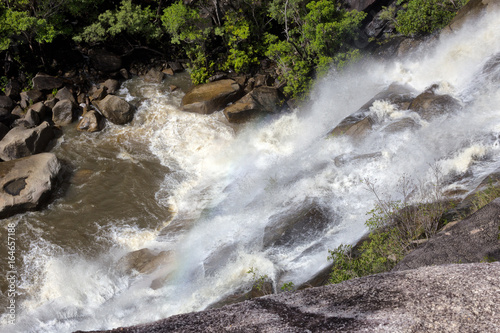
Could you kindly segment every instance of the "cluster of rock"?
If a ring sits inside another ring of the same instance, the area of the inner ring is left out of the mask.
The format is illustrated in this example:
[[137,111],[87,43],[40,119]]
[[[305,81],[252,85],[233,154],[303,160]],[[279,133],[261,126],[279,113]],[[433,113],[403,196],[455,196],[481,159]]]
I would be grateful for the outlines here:
[[269,76],[263,74],[259,74],[253,77],[241,76],[230,79],[225,76],[216,77],[218,80],[202,85],[195,86],[187,92],[182,101],[182,110],[192,112],[203,114],[210,114],[216,111],[223,110],[225,116],[230,123],[243,123],[261,115],[278,113],[286,109],[285,97],[278,87],[272,86],[272,81]]
[[5,90],[5,95],[0,95],[0,176],[0,218],[31,209],[37,209],[47,201],[61,179],[62,175],[61,163],[53,153],[47,153],[53,145],[53,140],[61,135],[62,129],[80,119],[76,126],[79,131],[93,132],[102,130],[106,119],[117,124],[124,124],[132,120],[135,107],[114,94],[119,88],[119,81],[109,79],[86,91],[69,77],[58,77],[40,73],[32,79],[32,89],[21,91],[21,85],[14,79],[10,80]]

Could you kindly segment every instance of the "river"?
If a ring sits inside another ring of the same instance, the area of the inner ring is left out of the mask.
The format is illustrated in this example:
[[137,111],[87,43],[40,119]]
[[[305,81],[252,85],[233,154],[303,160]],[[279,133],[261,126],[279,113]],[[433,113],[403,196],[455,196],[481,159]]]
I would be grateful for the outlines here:
[[[374,184],[383,198],[400,200],[399,180],[406,174],[419,184],[434,184],[437,168],[441,176],[440,190],[466,195],[488,174],[500,167],[500,72],[482,72],[484,65],[500,52],[500,21],[493,11],[474,25],[444,37],[423,51],[422,56],[384,63],[367,60],[341,73],[333,72],[317,83],[309,105],[255,122],[236,126],[228,123],[221,111],[206,116],[179,111],[183,93],[189,85],[187,76],[180,75],[157,85],[134,78],[124,83],[119,94],[139,106],[134,121],[124,126],[110,124],[100,133],[80,133],[72,126],[65,128],[53,151],[72,173],[70,181],[61,188],[59,197],[44,210],[17,215],[1,221],[0,237],[6,239],[8,223],[16,224],[16,263],[18,271],[16,325],[7,325],[7,314],[2,315],[0,332],[69,332],[77,330],[105,329],[148,322],[179,313],[201,310],[239,291],[248,290],[253,282],[252,267],[259,277],[267,275],[278,287],[290,281],[298,286],[327,265],[328,251],[343,243],[352,244],[367,231],[364,224],[377,199],[366,187],[366,179]],[[459,100],[464,108],[428,122],[413,112],[382,101],[375,103],[372,109],[378,120],[373,129],[361,142],[341,136],[329,138],[327,134],[341,121],[394,82],[408,85],[418,93],[436,83],[438,93],[449,94]],[[286,242],[266,244],[266,234],[275,222],[290,219],[311,207],[321,215],[322,225],[291,236]],[[168,260],[151,273],[123,270],[123,257],[129,253],[143,248],[168,254]],[[420,125],[417,129],[388,134],[381,129],[406,116]],[[6,302],[7,283],[2,280],[2,301]],[[0,258],[7,258],[7,248],[0,245]],[[374,153],[371,158],[353,159],[348,157]],[[170,93],[169,84],[178,84],[182,89]],[[342,155],[346,163],[335,163],[335,158]],[[8,270],[4,259],[0,264],[3,273]]]

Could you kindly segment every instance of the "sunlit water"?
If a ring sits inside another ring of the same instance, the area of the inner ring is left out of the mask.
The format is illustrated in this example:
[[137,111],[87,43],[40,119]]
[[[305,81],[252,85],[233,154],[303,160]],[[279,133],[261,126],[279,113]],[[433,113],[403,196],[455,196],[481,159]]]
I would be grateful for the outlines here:
[[[343,243],[353,243],[365,233],[366,213],[374,207],[375,199],[363,183],[367,179],[376,185],[381,196],[398,199],[398,182],[404,174],[421,184],[433,183],[436,167],[441,171],[445,190],[471,191],[487,174],[500,166],[500,75],[485,74],[480,71],[489,59],[500,52],[500,22],[492,12],[476,26],[442,39],[433,49],[426,50],[424,58],[382,64],[368,61],[342,74],[334,73],[316,85],[312,105],[246,125],[234,126],[228,123],[220,111],[208,116],[178,111],[183,91],[168,92],[169,80],[163,85],[150,84],[134,79],[125,83],[120,94],[139,106],[134,122],[124,126],[108,125],[104,131],[88,135],[67,127],[53,151],[74,170],[70,184],[60,191],[65,194],[42,211],[23,214],[2,221],[2,225],[17,224],[17,265],[19,273],[16,326],[7,325],[5,315],[1,332],[70,332],[76,330],[104,329],[147,322],[184,312],[200,310],[238,291],[248,290],[252,283],[251,267],[273,279],[278,286],[291,280],[297,286],[326,266],[328,251]],[[341,121],[393,82],[410,85],[418,93],[433,84],[439,84],[438,92],[450,94],[463,103],[463,109],[428,122],[412,112],[383,101],[375,102],[371,109],[377,121],[372,132],[363,141],[355,142],[346,137],[327,138],[327,133]],[[320,232],[296,236],[290,245],[267,247],[264,243],[266,227],[280,219],[286,219],[307,207],[315,207],[326,216],[327,224]],[[170,251],[171,259],[152,273],[124,272],[119,261],[127,253],[146,247],[154,252]],[[378,130],[403,117],[412,117],[421,128],[391,134]],[[372,158],[333,163],[337,155],[352,156],[376,153]],[[6,283],[2,281],[2,301],[6,301]],[[7,250],[0,248],[1,257],[5,259]],[[154,280],[162,282],[153,289],[151,284]],[[5,238],[7,228],[1,228],[1,237]]]

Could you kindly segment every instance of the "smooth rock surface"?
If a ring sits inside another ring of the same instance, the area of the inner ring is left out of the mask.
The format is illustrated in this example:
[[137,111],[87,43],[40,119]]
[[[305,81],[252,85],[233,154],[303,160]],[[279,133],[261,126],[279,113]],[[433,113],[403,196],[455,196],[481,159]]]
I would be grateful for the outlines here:
[[97,112],[93,110],[92,110],[83,114],[77,126],[77,130],[82,131],[92,132],[96,132],[102,130],[104,127],[104,120],[102,116]]
[[500,332],[500,308],[497,303],[500,298],[500,262],[426,267],[412,270],[384,273],[351,280],[335,285],[307,289],[292,293],[286,293],[258,298],[212,310],[178,315],[152,323],[100,332],[142,333],[177,332],[254,332],[258,333],[311,332],[439,332],[461,333],[476,332]]
[[4,218],[16,213],[37,208],[44,203],[54,189],[59,174],[61,170],[61,166],[56,156],[51,153],[43,153],[7,162],[0,163],[0,218]]

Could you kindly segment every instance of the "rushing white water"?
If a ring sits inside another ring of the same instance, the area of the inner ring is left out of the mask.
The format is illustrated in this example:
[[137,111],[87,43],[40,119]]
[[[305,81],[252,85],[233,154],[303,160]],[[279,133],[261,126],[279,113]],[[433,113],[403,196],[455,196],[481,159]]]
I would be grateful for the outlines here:
[[[65,197],[51,204],[47,212],[35,212],[7,219],[25,228],[22,236],[29,243],[21,253],[23,266],[16,326],[3,325],[1,332],[68,332],[76,330],[104,329],[147,322],[184,312],[200,310],[252,284],[252,276],[246,272],[253,267],[261,275],[267,275],[280,285],[291,280],[297,286],[327,265],[327,251],[343,243],[353,243],[365,233],[366,212],[373,208],[375,198],[363,184],[364,178],[374,182],[382,195],[397,197],[399,178],[405,174],[422,183],[432,183],[435,166],[439,167],[446,182],[445,189],[472,190],[483,177],[500,166],[500,85],[493,75],[481,74],[481,69],[492,56],[500,53],[500,23],[497,13],[491,13],[474,26],[444,38],[422,58],[387,64],[367,62],[341,74],[333,73],[319,84],[314,92],[313,104],[305,108],[238,127],[228,124],[220,111],[208,116],[181,112],[177,108],[182,93],[167,93],[164,87],[143,83],[136,79],[126,83],[122,93],[132,99],[139,96],[143,101],[132,124],[120,127],[111,125],[95,138],[83,135],[70,139],[77,143],[68,150],[63,136],[55,152],[79,155],[78,147],[94,145],[102,169],[89,176],[88,184],[96,177],[103,188],[96,187],[96,191],[108,191],[104,180],[116,162],[130,169],[129,177],[139,170],[151,168],[151,174],[161,174],[154,186],[132,179],[125,196],[105,203],[109,205],[122,204],[123,215],[95,217],[92,230],[77,230],[87,235],[89,243],[73,247],[40,237],[48,226],[36,222],[39,216],[67,216],[73,220],[85,214],[83,207],[97,207],[103,198],[70,204],[67,198],[78,197],[70,188]],[[328,138],[326,134],[341,121],[393,82],[408,84],[419,92],[438,83],[438,92],[450,94],[464,104],[462,109],[431,121],[424,120],[410,110],[402,110],[387,101],[376,101],[371,108],[377,120],[372,132],[360,142],[345,137]],[[317,209],[327,222],[316,231],[297,235],[288,242],[266,247],[265,234],[274,221],[286,220],[307,208]],[[155,253],[170,251],[170,259],[150,274],[125,273],[118,263],[126,253],[146,247]],[[410,117],[421,127],[392,134],[378,130],[404,117]],[[127,209],[139,202],[138,213],[129,214]],[[346,156],[342,163],[335,163],[335,157]],[[371,153],[370,158],[348,158]],[[90,253],[80,253],[87,246],[93,249]],[[153,190],[155,197],[142,197]],[[89,185],[71,184],[75,188]]]

